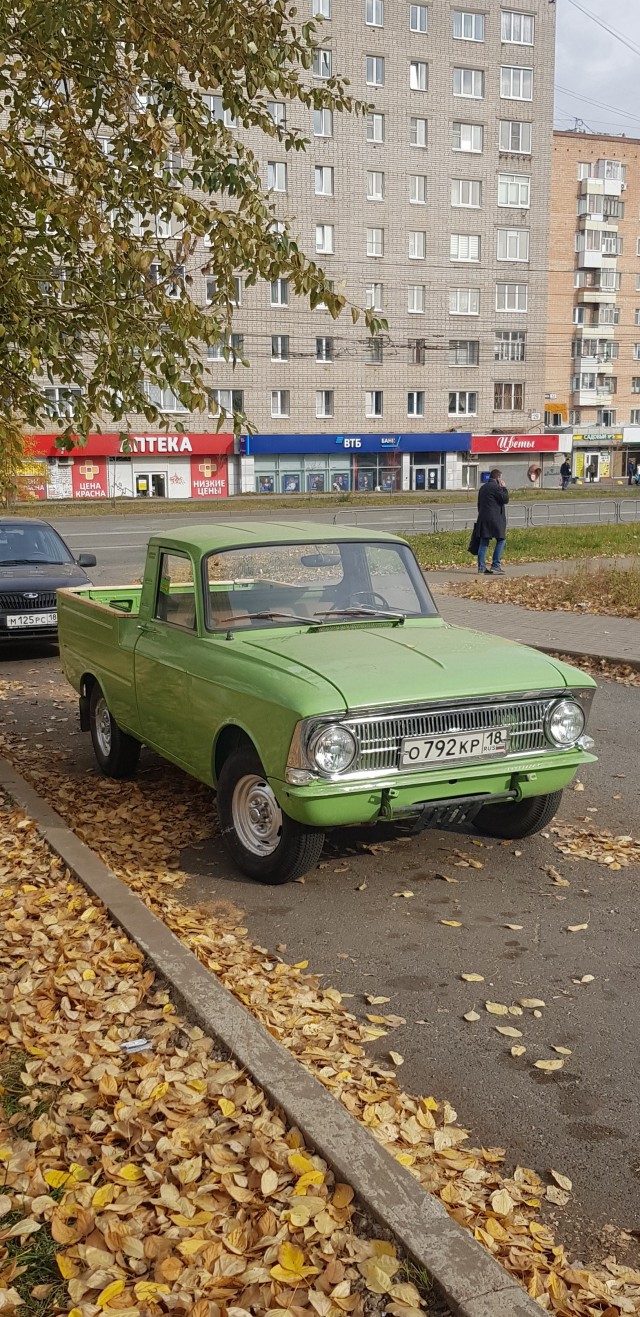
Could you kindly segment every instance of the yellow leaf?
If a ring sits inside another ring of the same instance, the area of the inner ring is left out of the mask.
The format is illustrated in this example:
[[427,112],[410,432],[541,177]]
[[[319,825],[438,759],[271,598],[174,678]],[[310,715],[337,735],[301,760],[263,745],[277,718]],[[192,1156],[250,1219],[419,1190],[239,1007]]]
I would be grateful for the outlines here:
[[526,1053],[526,1047],[521,1045],[514,1045],[510,1050],[512,1057],[518,1057]]
[[525,1008],[533,1009],[543,1007],[546,1005],[543,999],[529,998],[527,999],[520,999],[520,1005]]
[[415,1161],[415,1156],[407,1152],[395,1153],[395,1158],[402,1166],[409,1167],[413,1165]]
[[433,1111],[439,1111],[439,1104],[431,1095],[426,1098],[421,1099],[422,1104],[426,1110]]
[[169,1082],[163,1081],[156,1085],[151,1092],[150,1097],[151,1100],[158,1100],[166,1095],[169,1090]]
[[476,973],[463,973],[461,976],[462,980],[469,982],[484,982],[484,976]]
[[125,1279],[119,1279],[112,1282],[103,1289],[97,1297],[95,1302],[98,1307],[105,1309],[110,1303],[111,1299],[121,1294],[125,1287]]
[[518,1038],[522,1037],[521,1031],[511,1026],[495,1026],[495,1031],[504,1036],[514,1038]]
[[269,1168],[262,1173],[261,1182],[261,1189],[262,1193],[265,1197],[275,1192],[278,1187],[278,1176],[275,1170]]
[[522,930],[523,926],[519,924],[512,923],[508,923],[503,926],[506,928],[513,931],[518,931]]
[[350,1204],[354,1197],[354,1191],[352,1187],[346,1184],[338,1183],[335,1187],[332,1200],[333,1206],[340,1210],[344,1208]]
[[534,1063],[535,1067],[544,1071],[555,1071],[561,1069],[564,1065],[564,1060],[560,1059],[547,1060],[539,1060]]
[[124,1179],[127,1183],[135,1183],[144,1178],[144,1173],[142,1169],[135,1164],[130,1162],[118,1167],[114,1173],[120,1178]]
[[494,1212],[499,1216],[508,1216],[513,1209],[515,1205],[514,1201],[506,1190],[502,1189],[491,1194],[489,1201]]
[[395,1065],[398,1066],[404,1064],[404,1057],[399,1053],[394,1051],[390,1051],[389,1056]]
[[552,1050],[561,1055],[566,1056],[572,1056],[572,1050],[562,1046],[552,1045]]
[[308,960],[303,960],[298,962],[293,965],[293,968],[298,969],[306,969],[309,963]]
[[377,1005],[389,1003],[391,999],[385,996],[376,996],[368,995],[366,998],[367,1003],[371,1005]]
[[44,1172],[44,1178],[47,1184],[54,1189],[58,1189],[64,1186],[69,1180],[71,1175],[70,1171],[64,1171],[51,1169]]
[[12,1149],[8,1147],[0,1147],[0,1162],[7,1162],[11,1160],[12,1155]]
[[318,1268],[306,1265],[304,1252],[297,1246],[289,1242],[284,1242],[278,1252],[278,1264],[271,1269],[270,1274],[274,1279],[281,1280],[285,1283],[292,1284],[298,1283],[308,1275],[318,1275]]
[[234,1102],[226,1098],[220,1097],[217,1104],[221,1112],[225,1118],[230,1117],[236,1110]]
[[84,1317],[80,1309],[75,1307],[68,1313],[68,1317]]
[[368,1289],[375,1294],[381,1295],[389,1293],[393,1286],[393,1279],[384,1268],[380,1266],[380,1261],[373,1258],[367,1260],[360,1264],[360,1270],[363,1276]]
[[92,1199],[91,1204],[94,1210],[98,1211],[112,1202],[117,1193],[117,1186],[109,1183],[96,1189]]
[[551,1169],[550,1174],[559,1186],[559,1187],[568,1192],[571,1192],[572,1188],[572,1181],[566,1176],[552,1169]]
[[315,1169],[306,1173],[299,1178],[294,1189],[294,1196],[302,1196],[306,1195],[307,1189],[315,1185],[320,1185],[324,1183],[324,1176],[322,1171]]
[[294,1171],[299,1176],[315,1170],[315,1167],[309,1158],[303,1154],[298,1152],[288,1153],[288,1162],[290,1169]]
[[[395,1245],[386,1240],[378,1239],[374,1239],[369,1241],[375,1257],[379,1259],[382,1258],[396,1259],[396,1250]],[[385,1263],[385,1267],[391,1272],[391,1268],[389,1264]],[[398,1270],[396,1266],[393,1270]]]
[[78,1268],[75,1262],[64,1253],[56,1253],[56,1262],[61,1275],[66,1280],[73,1278],[78,1275]]
[[452,920],[443,920],[438,921],[443,925],[457,928],[462,927],[462,923],[460,921]]
[[582,931],[588,929],[589,926],[588,923],[583,923],[581,924],[573,925],[567,927],[567,931],[572,932]]
[[193,1236],[183,1240],[177,1245],[177,1249],[184,1257],[189,1258],[195,1256],[199,1251],[205,1247],[208,1241],[203,1238]]
[[153,1299],[157,1295],[167,1294],[170,1293],[170,1286],[162,1283],[147,1281],[142,1281],[134,1285],[134,1293],[137,1300],[141,1302],[146,1302]]
[[501,1016],[508,1015],[510,1009],[505,1005],[490,1001],[485,1001],[485,1009],[492,1014]]
[[395,891],[392,896],[406,899],[410,899],[414,897],[413,891],[409,890],[405,890],[401,891]]
[[472,1010],[464,1014],[463,1018],[470,1022],[474,1022],[480,1020],[480,1015],[473,1010]]

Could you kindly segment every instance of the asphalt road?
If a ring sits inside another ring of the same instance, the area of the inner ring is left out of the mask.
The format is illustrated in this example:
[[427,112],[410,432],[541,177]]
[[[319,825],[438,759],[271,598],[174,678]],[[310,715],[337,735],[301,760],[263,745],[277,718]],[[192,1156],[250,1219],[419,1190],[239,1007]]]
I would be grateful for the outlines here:
[[[621,1249],[617,1232],[640,1228],[640,1099],[637,1082],[638,1032],[637,987],[640,966],[637,866],[615,872],[585,860],[567,860],[553,846],[553,836],[533,838],[516,846],[453,833],[432,832],[404,841],[390,833],[334,834],[317,869],[301,883],[271,890],[254,885],[233,872],[214,832],[204,845],[181,856],[189,881],[178,895],[187,905],[210,899],[241,909],[252,940],[294,962],[303,959],[329,983],[353,995],[353,1010],[366,1012],[365,994],[390,997],[389,1009],[407,1022],[375,1045],[382,1054],[393,1048],[406,1058],[399,1075],[407,1090],[449,1098],[476,1143],[506,1148],[508,1162],[561,1171],[574,1182],[568,1207],[550,1210],[560,1237],[584,1259],[596,1260],[612,1252],[637,1263],[637,1247]],[[589,819],[618,833],[640,832],[637,777],[638,690],[602,682],[591,722],[601,760],[584,772],[584,792],[566,792],[561,813],[563,820]],[[79,734],[74,709],[54,651],[44,655],[30,649],[3,656],[2,675],[25,685],[0,706],[0,723],[32,743],[71,751],[68,770],[78,778],[95,769],[89,739]],[[539,997],[547,1003],[539,1020],[529,1011],[510,1022],[523,1031],[526,1056],[511,1058],[511,1041],[494,1032],[500,1020],[484,1011],[485,999],[511,1004],[523,997]],[[180,774],[144,751],[139,784],[152,802],[159,783],[169,784]],[[571,1049],[562,1071],[549,1075],[532,1068],[533,1059],[554,1056],[553,1045]],[[551,864],[571,882],[568,888],[554,887],[546,870]],[[457,867],[458,850],[481,862],[483,869]],[[484,984],[466,984],[459,976],[470,971],[484,975]],[[482,1018],[471,1024],[461,1017],[474,1006]],[[584,923],[589,929],[571,935],[566,926]],[[442,919],[460,920],[461,929],[442,925]],[[587,973],[595,978],[587,985],[573,983]]]
[[[98,566],[89,573],[95,584],[127,583],[140,577],[143,571],[147,541],[151,534],[185,525],[188,521],[221,525],[248,515],[234,513],[232,505],[226,504],[222,507],[194,507],[193,511],[174,514],[167,510],[160,514],[146,513],[138,516],[103,513],[96,515],[68,516],[52,514],[50,519],[66,540],[74,553],[94,552],[98,559]],[[457,503],[453,501],[437,504],[404,503],[348,509],[321,508],[275,509],[270,513],[267,509],[259,515],[272,522],[313,521],[322,524],[358,525],[391,533],[428,532],[432,530],[467,529],[475,519],[475,503]],[[574,499],[511,503],[509,521],[512,529],[529,524],[527,508],[531,508],[535,526],[563,524],[593,524],[613,521],[614,497],[599,499]],[[627,523],[640,515],[640,499],[621,499],[620,503]]]

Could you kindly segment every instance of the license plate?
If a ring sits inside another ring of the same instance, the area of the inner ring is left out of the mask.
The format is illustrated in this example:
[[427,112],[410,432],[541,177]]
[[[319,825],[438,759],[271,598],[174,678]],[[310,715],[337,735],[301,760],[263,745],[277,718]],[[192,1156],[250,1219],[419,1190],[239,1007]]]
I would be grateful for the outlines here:
[[7,615],[7,626],[11,629],[28,629],[42,627],[51,627],[57,625],[57,612],[30,613]]
[[489,757],[499,757],[506,754],[509,742],[508,730],[495,728],[490,730],[429,737],[406,738],[402,743],[401,750],[400,767],[405,768],[429,766],[447,762]]

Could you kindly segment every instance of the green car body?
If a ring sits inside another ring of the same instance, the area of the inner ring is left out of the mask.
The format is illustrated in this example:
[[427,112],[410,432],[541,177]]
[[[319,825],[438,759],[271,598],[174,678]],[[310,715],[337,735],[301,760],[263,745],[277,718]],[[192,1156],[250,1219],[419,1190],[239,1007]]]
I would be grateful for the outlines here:
[[[359,529],[254,522],[180,529],[151,538],[141,587],[70,589],[59,594],[59,637],[64,671],[80,697],[83,728],[89,728],[92,694],[99,686],[104,698],[96,717],[110,717],[126,745],[144,743],[204,783],[216,785],[229,755],[241,747],[257,756],[265,780],[283,815],[303,829],[319,832],[339,826],[368,824],[445,807],[454,801],[523,800],[556,794],[570,782],[581,765],[594,759],[583,735],[567,748],[552,744],[547,734],[549,710],[567,696],[587,712],[595,685],[586,674],[528,647],[444,623],[431,600],[426,614],[401,616],[391,608],[373,615],[384,595],[370,586],[357,592],[358,606],[314,611],[308,622],[277,613],[237,614],[237,599],[257,597],[253,579],[211,580],[212,563],[220,576],[231,550],[252,562],[286,551],[309,578],[326,563],[323,590],[288,583],[286,598],[333,600],[345,568],[335,566],[340,554],[360,563],[401,561],[409,576],[387,575],[394,589],[415,590],[416,560],[401,539]],[[412,737],[423,755],[435,747],[438,734],[467,751],[466,730],[500,726],[506,738],[498,753],[402,767]],[[341,722],[358,749],[346,771],[320,771],[309,749],[320,730]],[[219,612],[213,631],[209,611],[223,599],[236,599],[233,619]],[[184,584],[166,579],[177,561],[184,569]]]

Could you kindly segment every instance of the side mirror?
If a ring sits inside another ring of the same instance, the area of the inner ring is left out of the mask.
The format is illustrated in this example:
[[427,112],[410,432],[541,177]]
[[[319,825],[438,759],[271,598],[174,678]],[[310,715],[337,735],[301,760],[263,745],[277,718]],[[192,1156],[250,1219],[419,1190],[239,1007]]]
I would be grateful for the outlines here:
[[80,554],[76,560],[77,565],[82,568],[88,568],[95,567],[97,564],[96,556],[92,554]]

